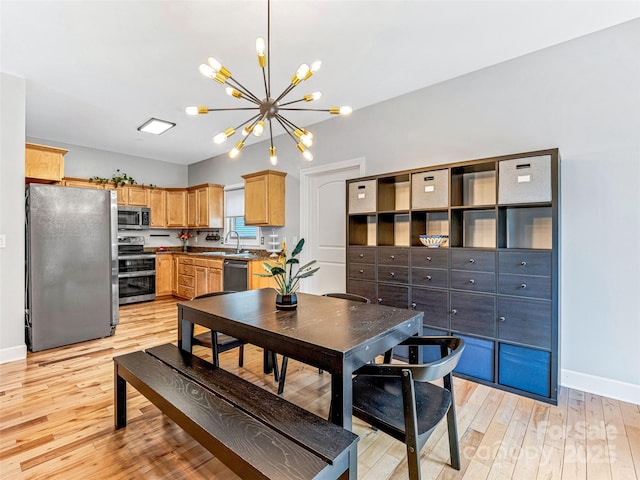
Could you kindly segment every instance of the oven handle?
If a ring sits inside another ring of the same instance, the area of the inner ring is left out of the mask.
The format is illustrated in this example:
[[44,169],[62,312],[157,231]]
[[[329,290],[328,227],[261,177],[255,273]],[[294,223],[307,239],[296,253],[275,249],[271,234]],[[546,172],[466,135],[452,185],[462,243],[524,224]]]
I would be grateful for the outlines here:
[[156,272],[155,270],[149,270],[147,271],[128,272],[120,273],[118,274],[118,278],[131,278],[136,277],[151,276],[155,276]]
[[155,254],[133,254],[135,255],[118,256],[118,260],[133,260],[157,258]]

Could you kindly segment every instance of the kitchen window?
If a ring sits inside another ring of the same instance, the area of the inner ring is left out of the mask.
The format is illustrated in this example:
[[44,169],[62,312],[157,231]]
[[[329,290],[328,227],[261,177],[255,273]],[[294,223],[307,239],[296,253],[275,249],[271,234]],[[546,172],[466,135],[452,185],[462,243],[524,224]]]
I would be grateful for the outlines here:
[[[245,225],[244,220],[244,184],[237,184],[231,185],[225,187],[225,197],[224,201],[225,207],[225,235],[231,231],[236,231],[240,237],[240,244],[243,246],[260,246],[260,228],[258,227]],[[228,243],[235,244],[235,236],[228,239]]]

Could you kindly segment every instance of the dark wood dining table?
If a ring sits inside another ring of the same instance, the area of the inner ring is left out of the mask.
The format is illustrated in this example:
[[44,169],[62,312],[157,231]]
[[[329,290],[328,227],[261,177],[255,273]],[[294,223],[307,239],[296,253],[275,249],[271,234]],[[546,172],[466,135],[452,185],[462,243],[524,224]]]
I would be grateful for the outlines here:
[[297,310],[281,311],[275,308],[276,292],[270,288],[221,295],[178,303],[178,346],[186,351],[191,352],[195,324],[227,334],[252,344],[319,368],[331,374],[331,421],[348,429],[352,428],[352,375],[354,371],[413,335],[421,333],[423,312],[404,309],[356,302],[342,299],[299,293]]

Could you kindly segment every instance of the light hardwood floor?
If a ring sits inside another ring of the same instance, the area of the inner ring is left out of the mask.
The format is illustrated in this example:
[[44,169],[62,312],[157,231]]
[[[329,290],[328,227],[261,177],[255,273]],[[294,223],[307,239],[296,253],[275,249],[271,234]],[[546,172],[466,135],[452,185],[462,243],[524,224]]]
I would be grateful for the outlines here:
[[[113,425],[113,356],[163,343],[176,342],[176,311],[175,300],[160,300],[121,308],[121,321],[115,336],[28,355],[26,360],[0,365],[0,475],[1,479],[238,479],[235,475],[130,387],[128,405],[129,422],[125,430],[115,431]],[[640,473],[640,406],[578,391],[562,389],[557,407],[456,378],[455,386],[463,469],[459,473],[448,466],[448,450],[444,424],[436,431],[421,453],[423,478],[428,479],[637,479]],[[360,437],[358,452],[359,478],[365,480],[397,480],[407,478],[404,445],[354,419],[354,430]],[[327,416],[329,400],[329,375],[319,375],[317,369],[290,360],[284,397],[322,416]],[[221,355],[221,366],[274,392],[276,387],[273,377],[262,373],[262,350],[248,345],[245,355],[245,367],[237,368],[237,349]]]

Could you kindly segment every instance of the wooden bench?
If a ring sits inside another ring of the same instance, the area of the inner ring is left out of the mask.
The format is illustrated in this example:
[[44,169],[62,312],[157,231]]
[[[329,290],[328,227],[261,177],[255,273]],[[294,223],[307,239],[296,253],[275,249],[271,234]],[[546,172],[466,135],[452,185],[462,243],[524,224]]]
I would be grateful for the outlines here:
[[257,386],[180,349],[173,345],[168,344],[141,351],[114,357],[114,374],[115,429],[126,427],[126,383],[130,384],[234,472],[244,479],[357,479],[357,446],[358,436]]

